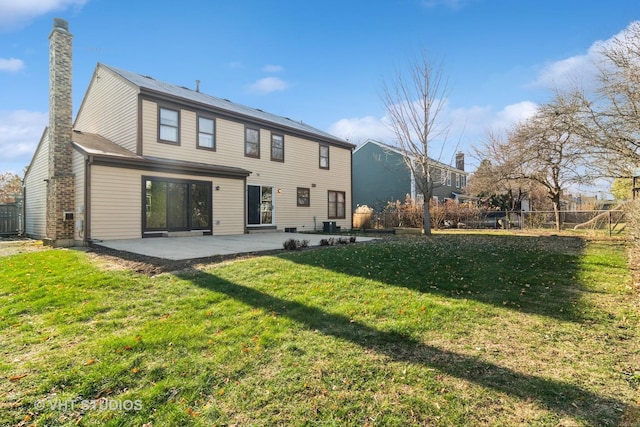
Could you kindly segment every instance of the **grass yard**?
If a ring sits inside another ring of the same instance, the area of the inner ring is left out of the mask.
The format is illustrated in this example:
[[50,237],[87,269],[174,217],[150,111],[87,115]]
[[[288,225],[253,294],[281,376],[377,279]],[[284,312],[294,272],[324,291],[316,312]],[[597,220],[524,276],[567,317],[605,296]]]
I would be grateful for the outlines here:
[[623,241],[585,239],[580,237],[453,234],[438,234],[429,239],[417,238],[327,248],[218,263],[171,274],[150,276],[106,268],[100,257],[74,250],[48,250],[0,258],[0,425],[154,425],[351,425],[355,426],[458,425],[538,425],[543,426],[640,425],[640,300],[627,266],[627,249]]

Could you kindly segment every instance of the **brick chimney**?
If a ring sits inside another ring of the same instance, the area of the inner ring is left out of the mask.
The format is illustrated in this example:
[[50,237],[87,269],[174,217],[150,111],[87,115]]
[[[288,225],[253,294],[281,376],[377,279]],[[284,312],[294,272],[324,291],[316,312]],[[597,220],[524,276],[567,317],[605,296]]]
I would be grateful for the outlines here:
[[49,96],[50,100],[48,136],[49,148],[49,177],[47,182],[46,243],[55,246],[72,246],[74,242],[74,177],[72,167],[72,149],[71,145],[72,131],[72,40],[73,36],[69,33],[67,21],[55,17],[53,24],[53,29],[49,37],[50,42],[49,59]]
[[456,169],[463,171],[464,171],[464,154],[463,152],[459,152],[457,153],[456,154],[455,161],[456,165]]

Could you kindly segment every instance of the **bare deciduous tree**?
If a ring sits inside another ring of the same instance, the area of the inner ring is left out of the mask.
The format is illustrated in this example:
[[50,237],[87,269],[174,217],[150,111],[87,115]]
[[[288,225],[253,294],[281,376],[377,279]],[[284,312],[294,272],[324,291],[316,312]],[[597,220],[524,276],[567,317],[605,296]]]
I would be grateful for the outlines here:
[[496,161],[495,178],[519,185],[529,182],[544,187],[555,212],[556,227],[559,231],[562,225],[560,211],[562,193],[572,185],[590,183],[594,177],[590,170],[589,153],[585,148],[584,126],[578,119],[582,104],[575,98],[558,93],[552,101],[541,106],[535,115],[525,122],[518,124],[508,133],[506,140],[494,139],[484,146],[485,156]]
[[[434,187],[441,185],[446,177],[436,165],[434,158],[440,158],[446,142],[449,126],[442,123],[441,115],[447,95],[447,85],[444,79],[442,63],[432,61],[424,50],[419,60],[411,63],[408,70],[408,76],[398,72],[394,80],[384,86],[383,101],[387,111],[391,127],[403,156],[405,164],[415,178],[416,187],[424,196],[424,209],[423,226],[425,235],[431,235],[431,223],[429,209]],[[439,142],[441,145],[436,157],[433,145]]]
[[[496,166],[488,159],[483,159],[478,167],[469,179],[466,190],[471,195],[478,197],[480,202],[485,205],[492,208],[498,208],[502,210],[513,210],[517,208],[524,199],[528,197],[527,189],[531,186],[528,182],[511,181],[507,180],[502,176],[500,168]],[[492,135],[491,139],[495,141],[495,139]]]
[[591,153],[597,157],[604,176],[613,177],[630,176],[634,166],[640,164],[640,22],[633,22],[620,36],[601,49],[602,60],[600,64],[599,85],[595,93],[589,97],[579,89],[575,93],[582,100],[584,109],[582,119],[586,127],[586,135],[592,142]]

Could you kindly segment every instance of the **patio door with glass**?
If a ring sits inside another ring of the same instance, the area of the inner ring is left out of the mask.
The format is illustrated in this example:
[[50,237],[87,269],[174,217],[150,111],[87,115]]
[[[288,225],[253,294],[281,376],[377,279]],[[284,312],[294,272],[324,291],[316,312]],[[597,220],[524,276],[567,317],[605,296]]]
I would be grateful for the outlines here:
[[249,185],[247,187],[247,221],[249,226],[270,226],[275,224],[274,211],[274,188],[271,186]]
[[196,230],[211,231],[212,192],[211,182],[178,180],[172,180],[164,178],[156,178],[144,177],[144,216],[143,231],[147,233],[165,231],[183,231]]

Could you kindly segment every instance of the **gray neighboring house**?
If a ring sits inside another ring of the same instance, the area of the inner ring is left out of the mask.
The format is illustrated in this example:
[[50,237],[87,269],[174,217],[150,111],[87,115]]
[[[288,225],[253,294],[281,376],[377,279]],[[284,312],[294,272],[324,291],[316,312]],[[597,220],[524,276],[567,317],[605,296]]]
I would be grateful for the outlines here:
[[[402,153],[400,149],[374,140],[367,140],[356,148],[352,157],[352,174],[353,196],[352,209],[354,210],[361,205],[366,205],[379,211],[390,201],[405,201],[406,195],[419,200],[424,196],[417,189],[415,178],[404,162]],[[434,199],[441,202],[447,199],[459,200],[466,186],[468,173],[464,171],[464,154],[460,152],[456,154],[456,168],[434,160],[437,175],[443,173],[443,185],[437,185],[434,189]]]

